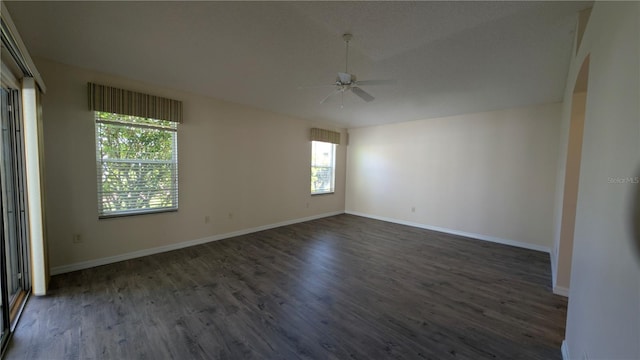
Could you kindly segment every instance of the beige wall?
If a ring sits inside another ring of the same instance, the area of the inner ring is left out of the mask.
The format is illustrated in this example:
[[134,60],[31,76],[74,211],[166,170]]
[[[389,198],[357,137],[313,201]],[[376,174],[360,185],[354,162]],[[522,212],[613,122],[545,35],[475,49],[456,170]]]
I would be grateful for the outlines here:
[[[577,205],[566,333],[565,354],[573,359],[640,359],[640,234],[634,231],[638,226],[640,215],[633,210],[640,211],[640,185],[636,181],[640,176],[640,33],[640,2],[615,3],[595,2],[578,55],[571,62],[565,97],[566,103],[571,101],[573,85],[585,57],[590,54],[589,76]],[[568,124],[570,116],[565,116],[564,123]]]
[[387,125],[349,130],[346,211],[421,226],[447,229],[487,239],[548,251],[552,244],[553,206],[561,108],[559,103]]
[[567,297],[570,284],[571,263],[575,225],[575,219],[579,181],[584,122],[586,101],[586,92],[573,93],[571,103],[571,109],[568,134],[566,141],[562,141],[566,147],[560,151],[563,161],[562,167],[560,171],[562,175],[558,177],[558,181],[563,187],[562,192],[555,195],[561,199],[561,209],[558,215],[560,217],[555,224],[558,228],[558,239],[554,239],[557,243],[553,254],[552,261],[556,261],[556,270],[554,274],[554,290]]
[[[48,92],[43,98],[47,201],[46,205],[51,265],[54,269],[80,263],[252,228],[336,212],[344,211],[346,145],[338,145],[336,185],[336,194],[310,197],[310,152],[309,129],[319,124],[183,92],[168,90],[104,74],[84,70],[36,58],[38,68],[47,82]],[[179,126],[178,139],[179,173],[179,212],[98,220],[97,214],[95,142],[93,113],[87,109],[87,81],[95,82],[182,100],[184,104],[184,123]],[[75,233],[81,234],[82,244],[73,244],[72,238]],[[205,223],[205,216],[210,216],[210,223]]]

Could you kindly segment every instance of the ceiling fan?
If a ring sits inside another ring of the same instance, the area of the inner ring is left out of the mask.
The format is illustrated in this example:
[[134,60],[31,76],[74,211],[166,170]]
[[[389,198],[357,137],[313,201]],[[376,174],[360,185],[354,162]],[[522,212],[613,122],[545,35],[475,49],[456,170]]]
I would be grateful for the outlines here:
[[350,40],[354,37],[349,33],[345,33],[342,37],[345,43],[346,50],[345,61],[345,72],[338,72],[335,83],[330,85],[322,85],[319,87],[334,86],[335,90],[333,91],[320,101],[320,104],[325,103],[328,99],[337,94],[340,94],[342,103],[340,108],[344,107],[344,96],[345,92],[351,92],[366,102],[370,102],[374,100],[374,96],[363,90],[360,86],[379,85],[384,85],[395,84],[396,80],[357,80],[356,76],[348,72],[348,66],[349,44]]

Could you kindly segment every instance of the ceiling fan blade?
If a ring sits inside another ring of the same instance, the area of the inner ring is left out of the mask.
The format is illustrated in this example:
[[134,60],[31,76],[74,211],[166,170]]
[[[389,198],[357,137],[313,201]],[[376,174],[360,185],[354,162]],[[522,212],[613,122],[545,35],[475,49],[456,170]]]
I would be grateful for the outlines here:
[[344,84],[350,84],[352,81],[352,76],[351,74],[339,72],[338,74],[338,78],[341,83]]
[[327,84],[325,85],[321,85],[303,86],[298,86],[298,88],[299,90],[315,88],[336,87],[336,84]]
[[357,87],[352,87],[350,88],[353,93],[362,99],[366,102],[370,102],[374,100],[375,98],[371,95],[365,91]]
[[320,104],[322,104],[326,102],[330,97],[340,92],[340,89],[336,89],[329,94],[323,99],[320,102]]
[[370,80],[356,81],[356,84],[360,86],[361,85],[367,86],[370,85],[393,85],[397,84],[397,80],[390,79],[388,80]]

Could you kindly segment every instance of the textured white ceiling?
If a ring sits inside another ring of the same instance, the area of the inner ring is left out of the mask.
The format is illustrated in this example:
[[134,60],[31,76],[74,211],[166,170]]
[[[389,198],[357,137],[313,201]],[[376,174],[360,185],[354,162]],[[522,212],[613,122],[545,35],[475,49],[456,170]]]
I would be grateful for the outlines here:
[[[199,2],[9,2],[6,6],[32,55],[176,89],[197,93],[309,119],[332,122],[346,127],[356,127],[559,101],[563,94],[578,11],[590,6],[591,2]],[[335,97],[323,104],[318,103],[332,88],[298,89],[302,86],[333,83],[337,72],[344,70],[344,45],[341,34],[352,32],[349,70],[361,79],[398,79],[397,86],[362,87],[377,98],[368,104],[351,94],[345,95],[345,107],[340,109],[340,97]]]

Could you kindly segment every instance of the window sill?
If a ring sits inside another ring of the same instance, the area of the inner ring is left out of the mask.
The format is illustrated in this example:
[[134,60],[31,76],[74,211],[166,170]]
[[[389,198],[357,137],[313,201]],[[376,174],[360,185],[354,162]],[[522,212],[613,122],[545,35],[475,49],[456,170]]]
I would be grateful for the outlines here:
[[328,192],[316,193],[312,193],[309,195],[313,196],[330,195],[334,194],[335,193],[333,190],[332,192]]
[[163,213],[172,212],[176,212],[179,210],[176,208],[171,208],[169,209],[147,210],[142,211],[126,212],[113,214],[99,215],[98,218],[99,220],[116,218],[127,217],[142,215],[156,214]]

